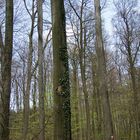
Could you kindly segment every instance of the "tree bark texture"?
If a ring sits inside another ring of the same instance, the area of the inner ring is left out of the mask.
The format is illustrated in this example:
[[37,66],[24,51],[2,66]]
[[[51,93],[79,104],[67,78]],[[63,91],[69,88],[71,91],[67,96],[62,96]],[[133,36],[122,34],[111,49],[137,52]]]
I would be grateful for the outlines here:
[[53,48],[53,61],[54,65],[53,72],[53,82],[54,102],[54,140],[71,140],[71,118],[70,99],[70,95],[69,76],[68,60],[67,47],[66,40],[65,21],[65,17],[64,0],[58,0],[60,1],[52,0],[51,0],[52,8],[52,28]]
[[11,84],[11,73],[12,57],[13,39],[13,0],[6,0],[6,16],[5,33],[5,44],[2,49],[2,54],[1,67],[2,65],[1,69],[2,83],[1,82],[2,88],[2,92],[0,93],[1,97],[1,101],[0,118],[0,140],[9,140],[9,132],[10,132],[9,128],[9,124],[10,108],[10,102]]

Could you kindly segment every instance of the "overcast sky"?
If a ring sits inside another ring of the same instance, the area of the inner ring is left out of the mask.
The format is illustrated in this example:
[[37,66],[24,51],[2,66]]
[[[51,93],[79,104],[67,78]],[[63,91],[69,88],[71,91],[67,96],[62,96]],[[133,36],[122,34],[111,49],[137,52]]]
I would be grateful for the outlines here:
[[[113,17],[113,16],[115,13],[115,8],[113,4],[113,0],[107,0],[106,7],[103,11],[102,13],[102,17],[105,22],[105,26],[106,30],[109,34],[111,37],[113,34],[113,27],[111,21]],[[138,0],[138,5],[136,9],[134,10],[137,10],[140,14],[140,0]]]
[[107,0],[106,7],[103,11],[102,13],[102,17],[105,22],[105,26],[106,30],[109,34],[110,35],[112,35],[113,29],[111,21],[113,17],[113,16],[115,13],[114,9],[115,11],[113,4],[113,0]]

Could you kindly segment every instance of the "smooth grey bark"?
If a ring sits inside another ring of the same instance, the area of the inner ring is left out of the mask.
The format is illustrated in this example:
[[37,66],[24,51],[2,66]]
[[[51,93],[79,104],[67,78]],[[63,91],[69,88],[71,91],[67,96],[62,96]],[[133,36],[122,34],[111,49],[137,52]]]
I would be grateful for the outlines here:
[[60,1],[52,0],[51,0],[52,10],[52,29],[53,49],[53,65],[54,63],[53,70],[53,82],[54,102],[54,140],[71,140],[71,119],[70,94],[69,75],[68,61],[67,44],[66,42],[65,17],[64,0],[58,0]]
[[43,42],[43,12],[42,8],[43,0],[37,0],[37,5],[38,21],[38,69],[39,67],[38,76],[38,84],[39,88],[38,86],[39,92],[39,122],[40,130],[39,139],[41,140],[45,140],[45,117],[44,102],[45,92],[44,81],[43,66],[44,59]]
[[2,79],[1,83],[2,87],[0,95],[1,95],[1,101],[0,118],[0,140],[9,140],[9,132],[10,134],[9,125],[10,107],[10,102],[11,84],[11,73],[12,57],[13,39],[13,0],[6,0],[6,15],[5,32],[5,43],[2,49],[2,54],[1,52],[2,57],[1,64],[1,75]]
[[105,55],[103,39],[102,31],[101,20],[101,13],[100,0],[94,0],[95,12],[95,19],[96,37],[96,46],[95,44],[97,57],[98,71],[98,76],[99,88],[99,92],[101,96],[103,108],[103,116],[104,124],[105,140],[110,140],[112,135],[115,136],[113,128],[112,116],[110,106],[108,91],[107,82],[107,77],[106,64]]

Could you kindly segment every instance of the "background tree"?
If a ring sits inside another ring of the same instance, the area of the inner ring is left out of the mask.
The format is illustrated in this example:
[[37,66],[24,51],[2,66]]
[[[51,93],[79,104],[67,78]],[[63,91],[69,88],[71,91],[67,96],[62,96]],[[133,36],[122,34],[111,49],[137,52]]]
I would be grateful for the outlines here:
[[40,130],[40,134],[39,136],[40,140],[45,140],[45,118],[44,103],[45,88],[44,85],[45,87],[44,78],[43,63],[44,59],[43,46],[43,13],[42,6],[43,2],[42,0],[38,0],[37,3],[38,20],[38,64],[39,66],[38,79],[39,99],[39,116]]
[[114,24],[116,31],[117,42],[116,43],[119,48],[121,51],[126,57],[128,64],[129,69],[128,70],[129,73],[131,78],[131,82],[133,94],[133,100],[132,107],[135,115],[134,116],[136,134],[137,140],[140,138],[140,129],[139,124],[140,120],[140,114],[138,109],[139,107],[138,87],[136,80],[136,75],[137,71],[136,69],[136,65],[138,58],[138,54],[140,46],[140,42],[139,40],[140,38],[139,33],[140,29],[139,24],[139,14],[133,9],[135,9],[137,5],[137,1],[129,1],[123,0],[121,3],[117,1],[116,1],[115,5],[116,9],[116,15],[117,21],[115,22],[114,20]]
[[35,5],[35,0],[32,0],[31,4],[32,3],[31,13],[29,10],[27,6],[26,0],[24,0],[24,4],[28,14],[29,14],[31,21],[31,26],[29,36],[29,49],[28,54],[27,75],[27,82],[25,91],[24,96],[24,110],[23,119],[24,117],[23,122],[23,139],[26,140],[27,138],[28,131],[29,121],[30,105],[29,101],[31,86],[32,72],[31,74],[32,68],[32,61],[33,53],[32,55],[33,51],[33,38],[35,19],[36,14]]
[[110,107],[110,103],[109,99],[107,83],[106,84],[107,79],[106,74],[107,74],[106,67],[106,62],[104,46],[103,40],[101,18],[101,11],[100,2],[99,0],[95,0],[94,2],[95,8],[95,18],[96,24],[95,22],[96,34],[96,45],[95,43],[97,58],[98,70],[98,74],[99,90],[100,96],[101,94],[103,108],[103,112],[104,126],[105,140],[107,140],[111,139],[111,136],[114,136],[113,124],[112,120],[112,116]]

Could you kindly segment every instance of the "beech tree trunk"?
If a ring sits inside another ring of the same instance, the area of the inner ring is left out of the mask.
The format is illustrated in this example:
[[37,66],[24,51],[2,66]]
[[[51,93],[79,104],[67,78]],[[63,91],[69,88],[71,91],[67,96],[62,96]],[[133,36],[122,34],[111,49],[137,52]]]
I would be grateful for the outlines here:
[[42,0],[38,0],[37,3],[38,20],[38,63],[39,71],[38,75],[39,95],[39,120],[40,130],[39,139],[41,140],[45,140],[45,118],[44,103],[45,90],[44,83],[43,68],[43,62],[44,58],[43,51],[43,15],[42,6],[43,2]]
[[67,47],[66,40],[65,21],[65,17],[64,0],[51,0],[52,8],[52,28],[53,48],[53,62],[54,66],[53,71],[53,82],[54,102],[54,140],[71,140],[71,118],[70,99],[70,95],[69,76],[68,60]]
[[5,43],[2,49],[2,53],[1,68],[2,84],[1,82],[2,88],[0,94],[1,98],[1,102],[0,117],[0,140],[9,140],[9,125],[10,107],[10,102],[11,84],[11,73],[12,57],[13,39],[13,0],[6,0],[6,16],[5,33]]
[[103,39],[102,31],[101,20],[101,13],[100,0],[94,0],[95,10],[95,15],[96,37],[96,52],[97,56],[98,70],[99,89],[99,93],[101,94],[102,99],[103,111],[104,127],[105,136],[104,140],[110,140],[112,135],[114,136],[112,120],[112,116],[110,107],[108,91],[107,82],[106,74],[107,76],[106,68],[106,64],[104,48]]

